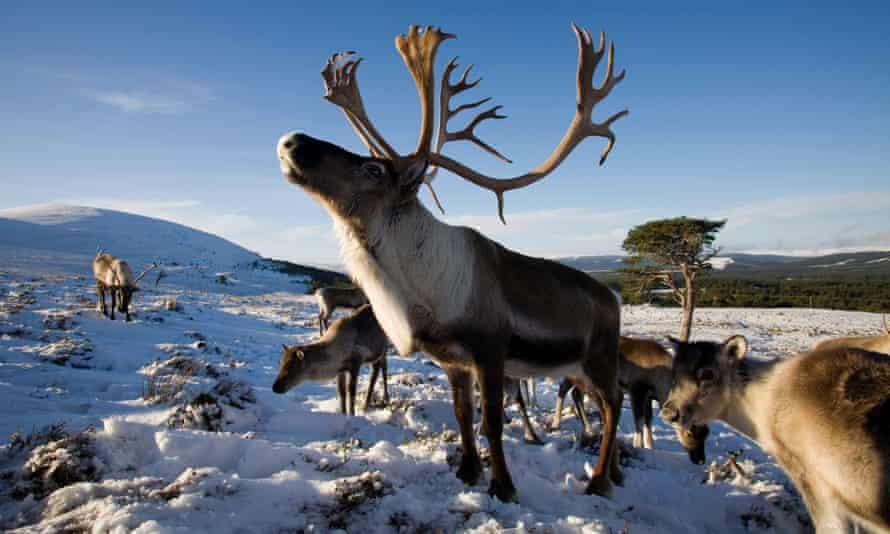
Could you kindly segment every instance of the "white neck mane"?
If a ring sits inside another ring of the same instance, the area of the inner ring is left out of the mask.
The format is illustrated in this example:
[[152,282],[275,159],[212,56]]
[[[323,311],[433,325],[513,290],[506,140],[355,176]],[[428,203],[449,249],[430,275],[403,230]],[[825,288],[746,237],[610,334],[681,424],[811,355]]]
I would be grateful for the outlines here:
[[387,214],[379,212],[366,221],[364,241],[359,237],[349,223],[337,216],[333,216],[335,231],[341,246],[341,254],[348,271],[366,293],[382,328],[401,354],[406,355],[415,350],[414,335],[420,327],[430,327],[433,318],[441,324],[462,316],[469,302],[473,286],[474,252],[468,241],[465,229],[448,225],[435,218],[418,200],[400,212],[397,221],[390,221]]

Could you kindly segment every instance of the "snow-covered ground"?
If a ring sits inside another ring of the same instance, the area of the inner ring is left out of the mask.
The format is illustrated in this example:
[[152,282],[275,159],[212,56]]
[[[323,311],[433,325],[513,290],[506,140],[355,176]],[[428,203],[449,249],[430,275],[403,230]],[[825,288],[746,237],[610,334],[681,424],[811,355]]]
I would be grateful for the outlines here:
[[[723,425],[713,425],[708,444],[709,459],[721,464],[734,452],[748,477],[733,475],[707,484],[707,467],[690,464],[668,425],[656,420],[656,451],[624,449],[625,484],[608,499],[583,494],[587,472],[597,453],[578,444],[579,422],[570,416],[559,432],[548,432],[557,385],[540,381],[533,420],[547,445],[525,445],[516,411],[505,431],[506,457],[519,492],[518,503],[502,503],[487,496],[487,478],[467,488],[454,475],[459,442],[446,378],[422,357],[390,357],[391,403],[350,418],[337,413],[333,384],[304,384],[281,396],[271,392],[282,345],[311,340],[316,334],[314,299],[303,294],[306,286],[280,274],[243,267],[252,256],[207,246],[193,266],[178,256],[193,253],[195,248],[174,249],[164,236],[144,242],[132,254],[145,262],[158,255],[183,267],[135,297],[134,322],[110,321],[95,311],[94,285],[88,270],[95,244],[82,251],[40,240],[85,217],[80,213],[73,222],[34,223],[17,230],[32,233],[28,248],[9,243],[9,234],[0,234],[0,437],[0,528],[34,532],[72,531],[213,532],[454,532],[795,532],[808,521],[801,501],[777,466],[754,445]],[[699,309],[694,337],[713,340],[744,333],[758,358],[780,357],[832,336],[879,333],[880,317],[874,314],[816,310]],[[642,306],[624,306],[622,322],[627,335],[660,336],[676,332],[679,311]],[[630,444],[632,423],[627,412],[621,420],[621,439]],[[193,243],[194,236],[185,231],[175,243]],[[223,285],[215,275],[220,271],[232,273]],[[61,421],[66,427],[48,432],[44,429]]]

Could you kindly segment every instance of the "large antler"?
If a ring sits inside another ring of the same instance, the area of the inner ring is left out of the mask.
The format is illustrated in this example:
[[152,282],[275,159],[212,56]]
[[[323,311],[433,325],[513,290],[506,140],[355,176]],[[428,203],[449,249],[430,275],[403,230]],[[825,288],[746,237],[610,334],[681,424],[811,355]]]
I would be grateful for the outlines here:
[[440,153],[428,153],[428,161],[434,166],[444,168],[479,186],[492,191],[497,196],[499,218],[505,223],[503,212],[503,194],[507,191],[528,186],[545,177],[557,167],[581,141],[590,136],[604,137],[609,141],[601,154],[600,163],[602,165],[614,145],[615,137],[609,126],[618,119],[628,114],[626,109],[614,114],[601,123],[592,122],[592,111],[595,105],[606,97],[617,84],[623,80],[625,74],[624,70],[613,77],[614,55],[614,43],[610,43],[609,47],[605,79],[600,87],[593,87],[592,76],[605,51],[605,36],[601,31],[599,45],[595,50],[588,30],[580,30],[576,25],[572,24],[579,46],[579,56],[577,76],[577,109],[571,124],[558,145],[543,163],[526,174],[511,179],[496,179],[482,174]]
[[[498,114],[502,106],[494,106],[480,113],[461,130],[449,132],[447,128],[448,122],[455,116],[464,110],[476,108],[490,101],[491,97],[460,105],[453,109],[449,106],[452,97],[475,86],[481,81],[481,77],[471,81],[466,81],[473,66],[469,65],[464,71],[456,83],[451,83],[451,75],[458,66],[455,57],[448,62],[442,75],[440,87],[440,100],[438,128],[433,153],[440,153],[445,143],[452,141],[464,140],[472,142],[489,153],[507,163],[513,162],[497,150],[477,137],[474,131],[475,127],[487,119],[503,119],[507,116]],[[438,208],[445,213],[432,187],[432,183],[438,171],[438,167],[433,167],[426,177],[425,181]]]
[[354,52],[342,52],[334,54],[330,57],[321,73],[325,83],[326,93],[323,97],[340,107],[347,119],[373,156],[394,159],[399,157],[398,153],[389,145],[376,129],[366,114],[356,79],[356,72],[363,58],[352,60]]

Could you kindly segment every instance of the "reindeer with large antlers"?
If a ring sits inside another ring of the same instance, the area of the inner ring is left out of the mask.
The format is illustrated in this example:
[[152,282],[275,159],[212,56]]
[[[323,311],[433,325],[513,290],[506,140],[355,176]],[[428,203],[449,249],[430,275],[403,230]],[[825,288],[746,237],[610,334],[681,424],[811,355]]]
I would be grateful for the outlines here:
[[496,107],[481,113],[462,130],[448,131],[447,124],[458,112],[483,105],[487,99],[451,108],[449,99],[479,82],[467,82],[467,72],[454,84],[449,78],[456,65],[450,61],[441,80],[439,124],[435,129],[435,54],[442,41],[455,37],[434,28],[410,28],[407,36],[396,37],[397,48],[416,83],[421,102],[422,122],[417,148],[410,155],[400,156],[385,140],[367,117],[355,76],[361,60],[353,60],[351,54],[334,54],[322,72],[327,88],[325,98],[339,106],[372,155],[364,157],[300,133],[289,133],[279,140],[277,150],[284,175],[315,198],[332,216],[347,269],[367,294],[382,328],[402,355],[422,349],[442,367],[451,384],[456,418],[461,431],[462,457],[457,476],[467,484],[475,484],[483,472],[473,433],[473,382],[479,380],[483,407],[482,428],[488,440],[492,461],[490,493],[505,501],[515,498],[516,491],[505,462],[502,441],[504,377],[570,376],[600,404],[604,426],[599,458],[586,492],[604,495],[622,478],[615,459],[615,437],[622,396],[617,383],[619,304],[609,289],[584,273],[558,263],[513,252],[469,228],[446,225],[434,217],[416,197],[422,183],[430,184],[437,168],[445,169],[497,195],[499,217],[503,220],[503,193],[533,184],[553,171],[583,139],[594,135],[608,140],[599,163],[603,162],[615,143],[610,126],[628,111],[617,112],[602,123],[592,123],[592,110],[624,77],[623,71],[613,76],[614,45],[609,46],[605,81],[597,88],[591,83],[594,70],[606,53],[603,34],[596,48],[588,32],[573,26],[579,45],[576,113],[562,140],[542,164],[523,175],[508,179],[490,178],[440,153],[448,141],[469,140],[502,159],[506,159],[476,136],[473,129],[485,119],[501,118]]

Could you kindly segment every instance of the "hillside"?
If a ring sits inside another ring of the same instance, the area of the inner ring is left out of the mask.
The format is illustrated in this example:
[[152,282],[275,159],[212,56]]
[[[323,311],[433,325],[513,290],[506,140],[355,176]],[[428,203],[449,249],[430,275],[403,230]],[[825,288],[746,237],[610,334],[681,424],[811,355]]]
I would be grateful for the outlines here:
[[345,277],[339,273],[277,260],[268,260],[241,246],[218,236],[173,222],[112,210],[60,204],[45,204],[0,210],[0,264],[5,269],[27,272],[38,268],[41,272],[70,273],[92,278],[91,262],[98,247],[116,256],[127,260],[136,272],[155,261],[161,265],[165,275],[163,283],[192,289],[217,290],[225,279],[228,292],[252,291],[255,279],[262,278],[269,282],[277,278],[283,289],[303,291],[314,283],[332,284],[345,281]]

